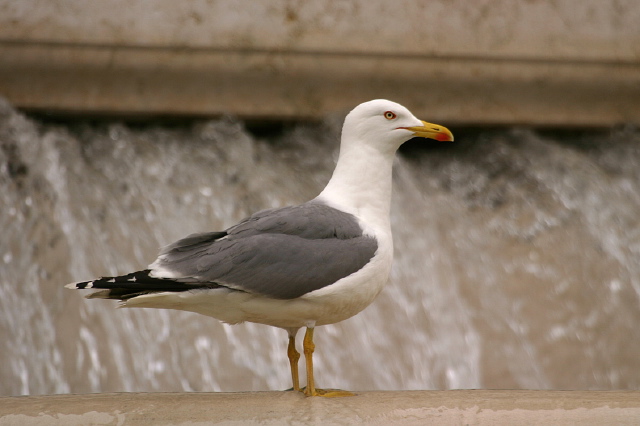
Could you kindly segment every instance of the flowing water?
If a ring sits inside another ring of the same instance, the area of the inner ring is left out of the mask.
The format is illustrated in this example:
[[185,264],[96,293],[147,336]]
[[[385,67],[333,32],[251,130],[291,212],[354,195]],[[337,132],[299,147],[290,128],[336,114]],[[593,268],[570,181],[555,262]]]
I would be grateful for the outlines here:
[[[459,133],[455,144],[410,141],[400,152],[395,168],[392,216],[396,255],[391,281],[371,307],[348,321],[316,330],[316,369],[319,385],[355,390],[482,388],[579,389],[638,389],[640,380],[640,132],[630,127],[605,132],[545,133],[525,130],[469,131]],[[64,283],[143,268],[154,259],[159,247],[192,232],[223,229],[256,210],[302,202],[316,195],[328,180],[336,157],[341,117],[329,117],[324,124],[291,126],[281,132],[248,132],[240,121],[228,118],[173,127],[39,122],[0,104],[0,395],[134,391],[231,391],[290,388],[285,331],[254,324],[230,326],[197,314],[163,310],[115,309],[116,302],[83,299],[81,292],[63,289]]]

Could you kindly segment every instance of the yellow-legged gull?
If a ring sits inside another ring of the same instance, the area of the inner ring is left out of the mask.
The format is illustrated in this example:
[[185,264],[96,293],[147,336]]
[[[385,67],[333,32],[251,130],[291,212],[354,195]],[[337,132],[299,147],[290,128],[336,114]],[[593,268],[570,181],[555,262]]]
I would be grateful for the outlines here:
[[232,324],[246,321],[270,325],[287,330],[289,337],[288,353],[294,390],[301,390],[298,377],[298,353],[295,347],[295,335],[300,328],[307,327],[303,345],[307,371],[306,395],[341,396],[349,392],[315,389],[312,356],[314,350],[313,333],[315,327],[340,322],[357,314],[371,303],[388,280],[393,258],[393,247],[389,215],[392,184],[392,166],[396,150],[413,136],[453,142],[453,134],[444,127],[419,120],[405,107],[387,100],[373,100],[357,106],[346,117],[343,125],[339,157],[334,173],[324,190],[314,199],[300,205],[258,212],[224,231],[192,234],[164,248],[148,269],[116,277],[108,277],[66,285],[73,289],[101,289],[87,298],[121,299],[123,307],[165,308],[196,312]]

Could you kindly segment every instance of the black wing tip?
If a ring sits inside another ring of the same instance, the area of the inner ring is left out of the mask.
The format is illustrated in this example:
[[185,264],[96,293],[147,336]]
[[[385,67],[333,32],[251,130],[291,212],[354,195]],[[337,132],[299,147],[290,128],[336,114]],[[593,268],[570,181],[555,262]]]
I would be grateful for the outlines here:
[[117,288],[123,285],[128,287],[135,284],[136,282],[150,279],[155,281],[164,279],[154,278],[150,277],[150,269],[146,269],[120,276],[106,277],[102,277],[93,280],[76,282],[65,285],[65,288],[74,289],[104,289]]
[[112,277],[102,277],[96,280],[76,282],[65,285],[66,288],[84,290],[82,289],[101,290],[88,295],[87,298],[106,299],[114,299],[125,300],[142,295],[146,294],[162,292],[180,292],[198,289],[210,289],[222,287],[218,283],[195,282],[184,282],[169,278],[160,278],[151,276],[151,269],[146,269],[124,275]]
[[63,287],[70,289],[89,289],[93,287],[93,285],[94,281],[85,281],[81,282],[76,282],[68,284],[67,284]]

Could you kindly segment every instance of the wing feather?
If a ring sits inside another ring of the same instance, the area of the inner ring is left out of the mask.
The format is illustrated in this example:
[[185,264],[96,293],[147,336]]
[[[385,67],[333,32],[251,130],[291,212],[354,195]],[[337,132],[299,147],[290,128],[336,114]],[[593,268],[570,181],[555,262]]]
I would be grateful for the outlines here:
[[377,250],[376,239],[364,235],[358,221],[354,216],[317,202],[310,202],[303,205],[259,212],[225,231],[191,235],[168,246],[162,250],[160,256],[150,267],[155,276],[161,278],[163,273],[178,281],[216,283],[235,289],[281,299],[295,298],[329,285],[359,270],[369,262]]

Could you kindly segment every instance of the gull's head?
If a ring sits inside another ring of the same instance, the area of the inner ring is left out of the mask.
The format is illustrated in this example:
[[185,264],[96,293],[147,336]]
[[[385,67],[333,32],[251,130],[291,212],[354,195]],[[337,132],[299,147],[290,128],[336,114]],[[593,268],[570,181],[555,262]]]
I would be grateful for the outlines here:
[[354,108],[345,118],[342,133],[343,144],[346,140],[355,140],[364,141],[384,151],[395,151],[403,143],[414,137],[421,137],[443,141],[454,141],[453,134],[445,127],[417,119],[406,107],[391,101],[378,99],[363,103]]

